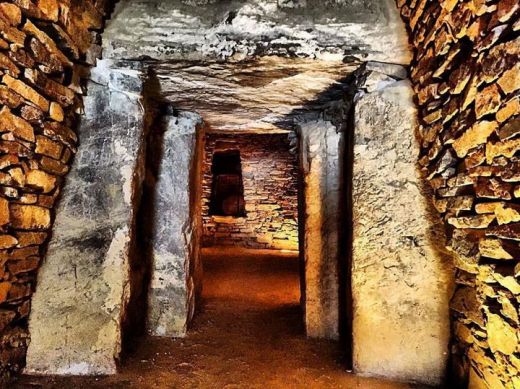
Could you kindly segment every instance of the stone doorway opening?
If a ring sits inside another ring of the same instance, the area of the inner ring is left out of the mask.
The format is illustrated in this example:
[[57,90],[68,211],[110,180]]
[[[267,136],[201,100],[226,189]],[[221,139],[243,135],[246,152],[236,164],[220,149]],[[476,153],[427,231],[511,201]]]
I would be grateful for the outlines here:
[[[202,248],[201,255],[203,267],[202,296],[199,306],[201,317],[206,316],[208,310],[214,312],[214,325],[219,326],[231,309],[236,313],[236,324],[246,331],[236,335],[254,342],[256,326],[251,319],[251,315],[259,317],[276,327],[276,332],[299,334],[304,338],[305,334],[300,296],[301,280],[299,249],[299,191],[301,187],[296,142],[294,133],[220,133],[210,132],[206,134],[203,160],[201,208],[202,226]],[[194,319],[195,327],[198,319],[196,315]]]
[[202,183],[202,247],[213,247],[276,250],[298,251],[298,161],[294,144],[287,133],[275,134],[233,134],[207,133],[205,143]]

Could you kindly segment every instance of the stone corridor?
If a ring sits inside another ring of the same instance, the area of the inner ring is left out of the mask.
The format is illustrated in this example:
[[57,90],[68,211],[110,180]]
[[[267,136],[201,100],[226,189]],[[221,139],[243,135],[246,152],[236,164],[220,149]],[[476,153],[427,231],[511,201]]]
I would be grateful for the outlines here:
[[13,388],[35,389],[40,388],[271,388],[341,388],[386,389],[419,388],[415,386],[355,376],[345,371],[343,357],[336,342],[306,339],[299,306],[299,293],[298,258],[292,254],[273,254],[268,251],[236,251],[223,252],[213,248],[204,250],[204,281],[202,310],[196,315],[187,337],[183,339],[147,337],[138,341],[117,375],[104,377],[48,377],[42,378],[23,376],[14,384]]

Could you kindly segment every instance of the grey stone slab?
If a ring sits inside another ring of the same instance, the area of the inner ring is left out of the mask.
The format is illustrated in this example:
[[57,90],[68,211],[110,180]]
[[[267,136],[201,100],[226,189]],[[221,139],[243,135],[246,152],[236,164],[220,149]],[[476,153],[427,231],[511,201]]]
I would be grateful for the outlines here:
[[161,146],[152,152],[157,152],[162,149],[159,169],[154,188],[154,207],[150,221],[154,223],[151,239],[152,273],[149,293],[148,332],[153,335],[178,337],[186,335],[187,326],[194,312],[197,285],[200,281],[199,243],[201,230],[200,199],[200,165],[202,157],[201,140],[199,129],[203,121],[197,114],[182,112],[175,116],[164,116],[163,121],[164,131],[161,135]]
[[161,60],[221,60],[240,61],[266,55],[275,56],[342,60],[354,56],[361,59],[404,64],[408,64],[412,58],[408,49],[408,38],[395,3],[391,0],[332,0],[328,1],[312,0],[293,2],[272,0],[246,1],[207,1],[203,2],[174,0],[127,0],[118,2],[116,11],[109,22],[103,35],[104,57],[129,59],[146,57]]
[[[26,373],[40,374],[89,375],[114,373],[121,349],[122,325],[131,294],[130,269],[131,243],[134,230],[134,220],[140,185],[143,175],[144,112],[142,100],[138,94],[115,91],[106,86],[90,82],[85,100],[85,114],[78,129],[80,146],[63,190],[63,197],[58,207],[52,237],[45,260],[38,274],[37,288],[32,301],[32,309],[29,324],[31,340],[27,355]],[[130,75],[116,69],[106,70],[110,72],[109,77],[133,86],[131,92],[138,92],[137,86],[142,85],[138,72]]]

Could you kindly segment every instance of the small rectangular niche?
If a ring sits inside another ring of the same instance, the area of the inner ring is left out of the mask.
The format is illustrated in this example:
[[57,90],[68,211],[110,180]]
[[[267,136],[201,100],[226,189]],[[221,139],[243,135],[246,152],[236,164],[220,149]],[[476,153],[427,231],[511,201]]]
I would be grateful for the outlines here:
[[213,216],[240,217],[245,217],[245,208],[244,193],[240,152],[236,150],[214,152],[211,169],[212,175],[212,189],[210,203],[209,214]]

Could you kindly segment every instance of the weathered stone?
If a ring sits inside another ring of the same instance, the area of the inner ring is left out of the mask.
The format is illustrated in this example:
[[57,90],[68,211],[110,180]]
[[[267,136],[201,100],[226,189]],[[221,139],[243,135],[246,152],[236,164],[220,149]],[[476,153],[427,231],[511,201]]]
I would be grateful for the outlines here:
[[458,217],[452,217],[448,218],[447,222],[457,228],[472,228],[481,229],[486,228],[494,221],[495,217],[494,215],[483,214],[483,215],[472,216]]
[[490,236],[495,236],[500,238],[509,239],[520,241],[520,223],[515,223],[494,227],[489,229],[486,234]]
[[30,295],[31,295],[32,291],[30,285],[25,284],[13,283],[12,283],[8,293],[7,301],[12,302],[21,299]]
[[4,2],[0,4],[0,17],[6,21],[12,26],[16,26],[20,24],[22,20],[22,14],[20,8],[14,4]]
[[[479,243],[479,250],[482,256],[483,256],[495,259],[508,260],[515,259],[508,251],[504,249],[504,242],[499,239],[482,239]],[[515,250],[514,253],[518,253],[518,245]]]
[[[143,175],[143,162],[144,120],[141,99],[136,94],[111,91],[106,87],[90,82],[88,96],[85,100],[85,115],[82,119],[80,129],[81,145],[68,178],[75,185],[67,185],[60,204],[46,258],[38,273],[38,287],[32,301],[32,311],[29,321],[31,341],[28,351],[26,372],[45,374],[108,374],[116,372],[116,360],[121,352],[122,323],[127,316],[127,306],[135,290],[130,287],[130,260],[131,240],[133,235],[137,195]],[[139,79],[140,73],[136,71],[126,77]],[[101,137],[108,142],[98,142]],[[91,192],[96,196],[84,196]],[[49,300],[48,295],[56,296]]]
[[0,69],[1,69],[5,70],[8,74],[14,77],[17,77],[20,72],[19,68],[16,65],[9,57],[5,55],[0,52]]
[[22,118],[34,125],[38,125],[42,122],[44,118],[44,114],[40,109],[35,107],[31,105],[24,105],[21,109],[20,113],[21,113]]
[[44,155],[59,160],[62,154],[63,146],[59,143],[51,140],[47,137],[43,136],[36,136],[36,144],[35,153]]
[[8,249],[13,247],[17,245],[18,242],[16,238],[10,235],[4,235],[0,234],[0,249]]
[[520,97],[517,96],[508,101],[497,113],[496,116],[498,122],[502,123],[504,122],[514,115],[518,114],[519,111],[520,113]]
[[499,203],[494,211],[497,218],[498,224],[508,224],[512,222],[520,222],[520,206],[512,204]]
[[44,194],[50,192],[55,188],[56,184],[56,177],[53,176],[43,171],[39,170],[29,170],[26,175],[26,185],[42,190]]
[[57,122],[45,122],[44,127],[43,134],[49,138],[53,140],[59,141],[73,149],[75,149],[75,145],[77,142],[77,135],[67,126]]
[[64,119],[64,112],[62,107],[58,104],[54,102],[51,102],[50,105],[49,114],[51,119],[56,121],[61,123]]
[[4,330],[11,322],[16,316],[16,312],[15,312],[8,310],[4,309],[0,310],[0,331],[4,331]]
[[516,91],[520,88],[520,63],[517,62],[512,68],[504,72],[504,74],[499,78],[497,82],[500,87],[505,94],[509,94]]
[[200,244],[200,208],[194,212],[190,208],[190,200],[200,204],[200,188],[190,186],[194,177],[200,176],[201,165],[196,163],[198,157],[201,162],[201,137],[197,135],[198,128],[202,123],[199,115],[188,113],[180,113],[179,116],[168,116],[164,117],[165,131],[160,137],[164,151],[158,168],[159,172],[154,189],[156,201],[153,215],[150,215],[156,226],[153,230],[151,255],[153,264],[149,295],[148,332],[154,335],[179,337],[186,334],[188,324],[193,316],[197,291],[201,286],[196,283],[201,280],[200,275],[201,266],[198,252]]
[[0,103],[5,105],[13,109],[19,107],[23,102],[24,101],[22,97],[3,85],[0,85]]
[[[448,345],[449,323],[445,310],[449,301],[452,271],[442,246],[445,240],[441,230],[429,228],[429,223],[438,223],[437,215],[429,213],[422,202],[421,181],[415,169],[416,146],[411,138],[406,142],[401,141],[413,130],[415,110],[408,83],[399,81],[383,90],[362,96],[356,103],[355,110],[353,192],[353,252],[352,263],[354,362],[354,369],[360,373],[415,378],[427,383],[439,382],[447,359],[440,357]],[[438,313],[425,320],[409,320],[408,314],[419,315],[423,310]],[[398,340],[411,333],[416,334],[413,341],[404,344]],[[312,215],[321,213],[318,203],[307,210]],[[439,242],[439,247],[432,246],[430,242]],[[451,158],[444,166],[452,165]],[[432,350],[428,356],[424,350]],[[382,355],[376,359],[372,355]]]
[[34,59],[23,49],[19,48],[16,50],[12,50],[8,52],[8,54],[9,58],[21,68],[27,68],[34,67],[35,65]]
[[0,198],[0,226],[3,226],[9,223],[10,221],[9,202],[5,198],[1,197]]
[[74,100],[75,95],[74,91],[51,79],[46,77],[44,74],[34,69],[26,68],[24,72],[24,77],[28,80],[38,89],[49,97],[63,106],[68,106],[72,104]]
[[475,192],[478,198],[501,199],[508,200],[512,199],[512,185],[506,182],[494,178],[488,179],[490,178],[480,177],[475,187]]
[[40,257],[30,257],[29,258],[8,263],[7,267],[10,274],[18,275],[19,274],[34,271],[37,269],[40,263]]
[[501,101],[501,97],[499,89],[496,84],[492,84],[477,94],[475,102],[475,110],[477,119],[490,114],[497,112],[500,106]]
[[[338,226],[332,216],[338,212],[339,190],[338,171],[333,161],[339,156],[341,134],[337,134],[334,126],[330,122],[310,120],[301,124],[300,135],[301,162],[304,173],[304,197],[306,213],[305,217],[306,225],[303,240],[309,248],[304,254],[308,265],[306,269],[307,295],[305,319],[307,335],[313,337],[320,337],[337,338],[339,334],[338,323],[337,279],[338,273],[337,263],[333,260],[337,252]],[[327,238],[323,240],[320,231],[328,230]],[[322,276],[325,271],[328,275],[324,286]],[[331,256],[323,255],[330,250]],[[326,208],[321,208],[322,204],[327,204]]]
[[29,48],[32,55],[37,63],[41,64],[40,69],[46,73],[50,73],[63,72],[64,70],[63,64],[59,61],[57,57],[49,52],[45,46],[36,38],[30,38]]
[[5,84],[12,90],[29,101],[33,103],[40,108],[43,112],[47,112],[49,108],[49,104],[48,100],[43,97],[32,88],[27,85],[21,81],[13,78],[7,74],[3,76],[2,81]]
[[23,31],[39,40],[46,48],[49,52],[56,56],[64,66],[72,67],[72,63],[62,51],[58,49],[56,44],[50,37],[37,27],[28,19],[23,26]]
[[453,147],[459,157],[465,157],[471,149],[482,144],[486,142],[490,135],[497,129],[498,125],[496,122],[485,121],[477,122],[477,123],[469,129],[460,137],[453,142]]
[[14,228],[18,228],[28,230],[46,229],[50,227],[50,213],[48,209],[32,205],[9,204],[11,224]]
[[6,22],[0,18],[0,35],[7,41],[12,43],[14,47],[23,47],[25,40],[26,36],[23,32],[18,30],[18,29],[11,26]]
[[498,135],[501,140],[506,140],[513,137],[517,136],[520,132],[520,118],[516,118],[509,121],[505,124],[497,131]]
[[506,355],[509,355],[513,353],[518,345],[518,338],[515,329],[510,326],[505,320],[498,315],[489,312],[486,314],[487,318],[487,325],[488,339],[490,347],[493,352],[499,351]]
[[[346,53],[360,54],[365,60],[402,64],[409,63],[410,56],[406,49],[407,38],[394,3],[383,4],[372,0],[360,2],[307,2],[306,6],[298,10],[280,11],[276,1],[246,1],[224,10],[220,4],[211,1],[186,4],[171,2],[118,4],[117,16],[110,21],[103,35],[103,58],[135,58],[143,56],[161,60],[221,60],[250,59],[259,55],[284,57],[292,53],[300,57],[323,58],[344,57]],[[226,11],[232,11],[238,17],[230,18]],[[301,14],[310,15],[307,20],[295,16]],[[168,33],[171,25],[175,25],[175,34]],[[359,29],[369,31],[371,34],[360,34]],[[312,17],[312,30],[307,21]],[[330,25],[330,20],[334,20],[334,29]],[[142,26],[138,30],[129,26]]]
[[24,247],[42,244],[47,238],[48,234],[44,232],[25,232],[17,231],[15,233],[18,243],[17,242],[18,247]]
[[497,5],[497,10],[496,15],[499,21],[501,22],[505,22],[509,20],[513,15],[520,7],[520,5],[517,1],[513,0],[501,0]]
[[16,136],[22,139],[34,142],[35,138],[34,135],[34,131],[31,125],[27,121],[12,114],[8,107],[3,107],[0,111],[0,132],[10,131]]
[[500,142],[494,143],[488,143],[486,146],[486,160],[490,165],[495,157],[499,156],[505,156],[511,158],[520,148],[520,138],[515,138],[517,139],[512,139]]
[[470,287],[459,287],[456,291],[451,301],[450,308],[455,311],[467,318],[480,327],[485,328],[484,316],[482,311],[481,306],[477,297],[475,289]]
[[23,188],[24,187],[26,182],[25,175],[23,171],[20,167],[13,167],[8,170],[8,174],[11,176],[13,185],[17,187]]
[[56,175],[62,176],[69,172],[69,166],[66,164],[61,163],[61,162],[54,159],[43,156],[43,157],[39,159],[39,164],[42,170],[43,170],[51,174]]

